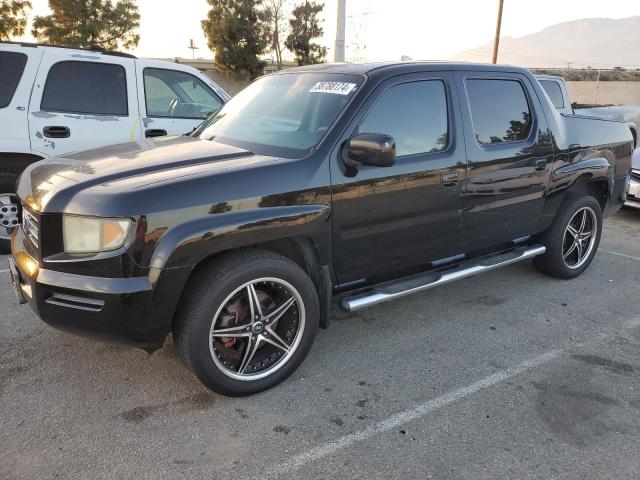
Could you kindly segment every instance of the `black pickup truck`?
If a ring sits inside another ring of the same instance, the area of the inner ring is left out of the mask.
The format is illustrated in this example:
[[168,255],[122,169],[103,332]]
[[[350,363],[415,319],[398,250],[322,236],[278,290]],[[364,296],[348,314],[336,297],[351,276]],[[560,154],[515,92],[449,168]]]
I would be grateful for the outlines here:
[[12,235],[12,276],[19,301],[28,302],[44,321],[66,331],[156,350],[171,331],[179,356],[208,388],[230,395],[250,394],[272,386],[290,375],[307,354],[319,327],[327,327],[332,296],[348,312],[530,258],[541,271],[559,278],[573,278],[587,269],[599,245],[603,217],[622,206],[628,186],[633,141],[628,126],[621,122],[561,115],[550,103],[537,80],[525,69],[487,65],[432,63],[352,65],[332,64],[298,68],[257,79],[190,135],[128,143],[42,161],[27,168],[18,182],[22,222]]

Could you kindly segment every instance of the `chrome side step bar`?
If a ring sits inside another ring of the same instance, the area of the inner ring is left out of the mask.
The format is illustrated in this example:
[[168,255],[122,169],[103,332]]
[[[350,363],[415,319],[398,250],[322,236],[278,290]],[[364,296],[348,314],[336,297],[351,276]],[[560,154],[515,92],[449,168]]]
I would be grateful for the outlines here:
[[470,260],[450,269],[419,274],[396,282],[388,283],[377,286],[366,292],[349,297],[345,297],[340,301],[341,308],[349,312],[356,311],[380,303],[399,298],[482,273],[544,254],[547,248],[539,244],[516,248],[508,252],[487,257]]

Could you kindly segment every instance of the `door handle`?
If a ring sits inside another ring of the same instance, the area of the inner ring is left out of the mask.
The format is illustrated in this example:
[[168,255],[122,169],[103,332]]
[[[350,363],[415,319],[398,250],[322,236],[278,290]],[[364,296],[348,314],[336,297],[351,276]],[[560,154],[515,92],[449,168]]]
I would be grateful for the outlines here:
[[535,163],[535,171],[538,172],[542,172],[546,170],[546,166],[547,164],[546,160],[542,159],[541,160],[537,160]]
[[443,186],[448,187],[453,187],[457,185],[458,177],[458,173],[456,172],[448,172],[442,174],[441,179]]
[[156,137],[165,136],[167,135],[167,131],[163,129],[148,129],[146,130],[145,131],[145,137],[149,138]]
[[45,126],[43,129],[43,135],[48,138],[66,138],[70,137],[70,130],[68,127],[60,126]]

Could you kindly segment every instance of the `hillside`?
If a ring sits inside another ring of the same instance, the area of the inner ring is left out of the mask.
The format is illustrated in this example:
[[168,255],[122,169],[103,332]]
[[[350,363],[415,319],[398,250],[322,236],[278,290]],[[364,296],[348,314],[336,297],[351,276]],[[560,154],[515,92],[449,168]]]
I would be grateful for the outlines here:
[[[610,19],[600,18],[582,19],[553,25],[533,34],[520,37],[502,37],[500,43],[499,63],[507,63],[521,66],[542,68],[575,67],[611,68],[621,66],[627,68],[640,68],[640,15],[623,19]],[[480,62],[490,61],[492,43],[490,42],[482,46],[462,52],[452,57],[457,60]]]

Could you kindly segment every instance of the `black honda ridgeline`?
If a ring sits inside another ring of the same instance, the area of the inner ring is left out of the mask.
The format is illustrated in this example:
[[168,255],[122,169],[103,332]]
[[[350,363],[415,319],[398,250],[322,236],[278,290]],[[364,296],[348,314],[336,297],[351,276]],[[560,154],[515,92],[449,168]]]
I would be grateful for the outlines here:
[[32,164],[19,179],[18,192],[22,205],[22,225],[12,234],[12,278],[20,301],[29,303],[42,320],[61,330],[156,350],[171,331],[180,357],[208,388],[229,395],[245,395],[273,386],[291,374],[307,355],[319,327],[328,327],[331,296],[339,296],[342,308],[352,311],[529,258],[543,272],[559,278],[573,278],[587,269],[599,245],[603,217],[621,207],[626,195],[633,140],[625,123],[558,114],[535,78],[524,69],[491,65],[407,63],[400,64],[324,65],[294,69],[257,79],[190,135],[117,145]]

